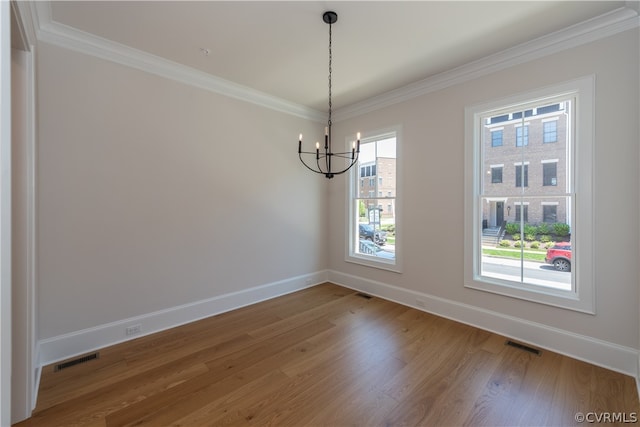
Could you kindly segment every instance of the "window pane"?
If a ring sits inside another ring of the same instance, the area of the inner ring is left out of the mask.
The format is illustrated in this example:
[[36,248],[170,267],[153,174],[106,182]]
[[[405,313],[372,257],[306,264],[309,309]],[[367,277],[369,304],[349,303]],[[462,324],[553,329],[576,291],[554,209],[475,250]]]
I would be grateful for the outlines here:
[[519,146],[528,145],[528,134],[529,126],[524,125],[526,126],[522,126],[516,127],[516,146],[521,147]]
[[503,131],[501,130],[491,131],[492,139],[492,145],[493,147],[502,146],[503,144]]
[[[572,284],[570,239],[571,199],[568,186],[570,179],[568,175],[570,144],[566,130],[571,128],[569,122],[570,100],[512,111],[505,115],[504,110],[494,116],[489,113],[481,120],[482,126],[482,179],[480,203],[483,227],[481,233],[480,276],[518,284],[524,287],[535,286],[564,291],[572,291]],[[500,147],[495,145],[497,130],[491,128],[499,123],[502,139]],[[537,137],[529,141],[530,130]],[[554,139],[555,144],[544,144]]]
[[492,177],[491,182],[494,183],[502,183],[502,167],[492,167],[491,170]]
[[557,185],[557,163],[553,162],[551,163],[543,163],[543,186],[553,186]]
[[359,175],[369,177],[360,180],[359,186],[356,186],[353,209],[355,228],[355,235],[351,236],[352,242],[350,253],[370,260],[388,264],[394,264],[396,243],[395,226],[396,165],[396,136],[387,136],[362,140],[358,167],[362,171]]
[[555,121],[543,122],[543,142],[548,143],[557,142],[557,122]]

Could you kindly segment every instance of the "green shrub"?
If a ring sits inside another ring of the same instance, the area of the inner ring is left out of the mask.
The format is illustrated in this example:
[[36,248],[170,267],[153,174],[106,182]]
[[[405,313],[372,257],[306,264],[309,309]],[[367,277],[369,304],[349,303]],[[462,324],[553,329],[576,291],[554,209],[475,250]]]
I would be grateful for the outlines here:
[[525,234],[525,240],[530,242],[536,240],[536,234]]
[[516,234],[512,234],[512,239],[515,241],[519,241],[521,238],[520,234],[518,233],[514,233]]
[[551,231],[548,223],[542,223],[538,225],[537,229],[537,233],[543,235],[545,235],[550,234],[550,230]]
[[545,243],[551,242],[552,240],[551,236],[547,234],[544,234],[540,236],[540,242]]
[[570,232],[570,228],[568,224],[562,223],[555,223],[553,224],[553,228],[554,234],[555,234],[562,237],[568,236]]
[[535,249],[539,249],[540,245],[540,242],[536,241],[533,241],[532,243],[531,241],[530,248]]
[[554,244],[554,242],[548,242],[544,244],[544,247],[547,249],[551,248]]
[[537,227],[533,225],[527,224],[525,224],[524,227],[524,232],[525,236],[528,235],[534,235],[534,237],[537,233]]
[[518,223],[507,223],[505,227],[506,233],[511,234],[513,234],[512,235],[520,232],[520,224]]
[[514,245],[513,246],[517,248],[520,248],[522,246],[522,242],[518,240],[519,241],[514,242]]
[[504,247],[509,247],[511,246],[511,242],[508,240],[502,240],[499,242],[499,246]]

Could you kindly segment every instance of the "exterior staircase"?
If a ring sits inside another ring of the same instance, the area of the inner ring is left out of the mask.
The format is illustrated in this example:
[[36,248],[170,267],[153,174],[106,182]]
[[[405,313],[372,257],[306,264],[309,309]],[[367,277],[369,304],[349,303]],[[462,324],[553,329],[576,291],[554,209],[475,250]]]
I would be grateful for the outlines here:
[[502,234],[502,229],[499,227],[492,227],[483,229],[482,236],[482,245],[485,246],[493,246],[493,247],[497,246]]

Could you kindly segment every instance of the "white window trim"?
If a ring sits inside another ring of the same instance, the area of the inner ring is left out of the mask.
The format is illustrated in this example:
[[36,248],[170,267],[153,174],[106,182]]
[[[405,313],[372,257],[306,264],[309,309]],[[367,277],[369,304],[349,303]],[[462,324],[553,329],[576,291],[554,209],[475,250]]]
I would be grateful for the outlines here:
[[542,165],[543,164],[552,163],[558,163],[559,161],[559,159],[550,159],[546,160],[541,160]]
[[[384,139],[385,136],[390,136],[395,135],[396,139],[396,150],[395,215],[396,219],[395,230],[396,237],[395,254],[395,260],[390,260],[359,254],[354,250],[352,238],[358,226],[354,212],[355,207],[353,201],[357,196],[353,185],[355,178],[354,174],[355,167],[349,172],[345,180],[347,187],[346,192],[346,216],[345,262],[348,262],[390,271],[398,273],[402,273],[403,248],[402,223],[402,196],[403,192],[402,183],[402,130],[401,126],[395,126],[370,132],[363,132],[361,135],[361,141],[365,141],[373,138]],[[349,148],[356,135],[351,135],[345,139],[345,145]]]
[[[464,286],[468,288],[507,296],[533,302],[591,314],[595,314],[595,271],[596,267],[594,247],[595,231],[593,189],[593,156],[595,113],[594,109],[595,95],[595,75],[586,77],[509,97],[465,108],[465,241],[472,244],[464,244]],[[574,97],[575,122],[571,131],[575,132],[574,140],[581,142],[574,145],[572,154],[574,159],[572,172],[574,184],[571,211],[572,217],[571,224],[578,225],[578,229],[572,239],[572,249],[575,255],[572,267],[573,275],[572,291],[565,291],[479,276],[481,258],[480,247],[482,215],[479,208],[480,180],[482,164],[480,164],[481,146],[475,143],[480,137],[479,119],[484,112],[502,108],[509,110],[524,103],[533,104],[554,96],[569,95]]]

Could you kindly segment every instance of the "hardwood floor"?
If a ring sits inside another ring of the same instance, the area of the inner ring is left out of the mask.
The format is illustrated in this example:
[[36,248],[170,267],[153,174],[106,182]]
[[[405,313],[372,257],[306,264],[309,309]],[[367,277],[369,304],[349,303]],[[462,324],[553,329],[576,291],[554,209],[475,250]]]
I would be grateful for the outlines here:
[[640,411],[635,383],[633,378],[544,350],[540,356],[505,344],[506,338],[378,298],[365,299],[354,291],[331,284],[326,284],[101,350],[98,359],[54,372],[52,365],[43,369],[37,407],[32,417],[17,426],[195,426],[218,425],[243,426],[355,425],[360,426],[415,426],[582,425],[575,421],[575,413],[616,416],[621,420],[635,418]]

